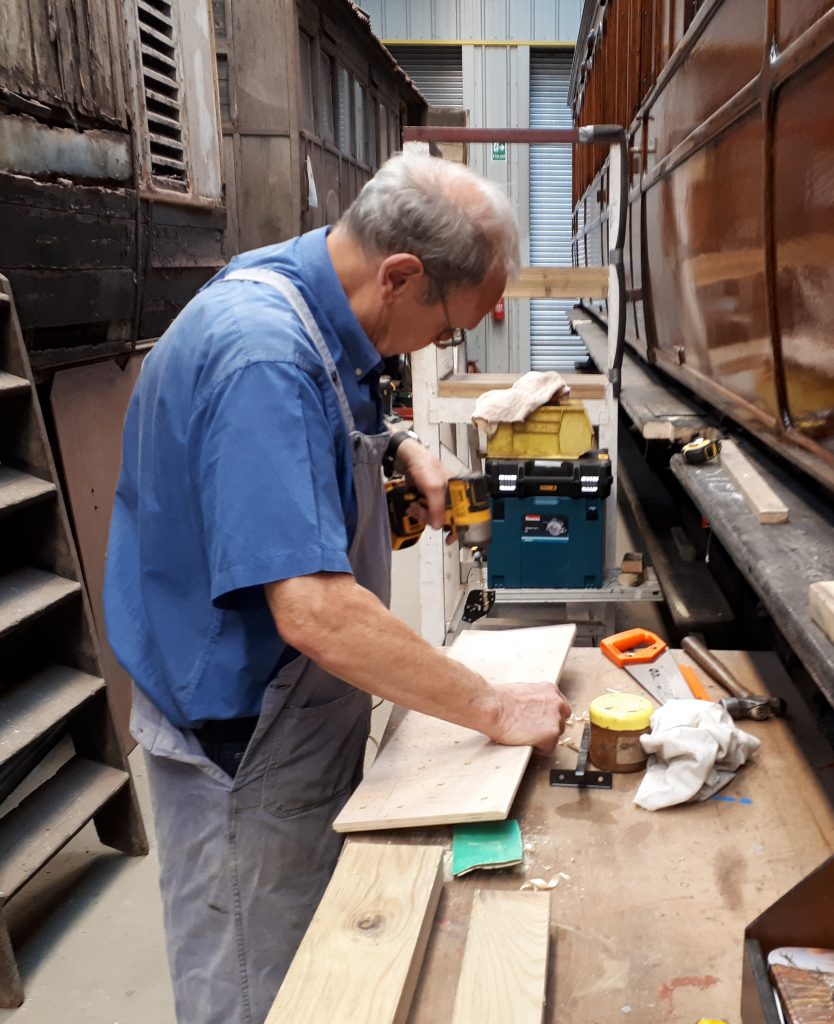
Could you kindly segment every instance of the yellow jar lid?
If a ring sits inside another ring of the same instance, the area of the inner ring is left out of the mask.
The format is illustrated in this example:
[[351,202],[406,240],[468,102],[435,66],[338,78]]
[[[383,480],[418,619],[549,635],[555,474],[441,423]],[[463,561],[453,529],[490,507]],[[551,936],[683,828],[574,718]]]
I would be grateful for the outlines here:
[[654,706],[648,699],[636,694],[622,693],[609,693],[596,698],[589,705],[589,715],[591,723],[602,728],[619,731],[638,730],[648,728],[651,716],[655,710]]

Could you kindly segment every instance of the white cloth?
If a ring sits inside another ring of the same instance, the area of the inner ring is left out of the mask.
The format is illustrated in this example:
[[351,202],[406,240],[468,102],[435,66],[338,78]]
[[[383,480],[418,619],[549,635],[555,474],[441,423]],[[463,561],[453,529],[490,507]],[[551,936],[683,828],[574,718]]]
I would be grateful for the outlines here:
[[539,372],[531,371],[520,377],[511,388],[486,391],[478,397],[472,419],[473,424],[486,432],[488,437],[494,435],[501,423],[523,422],[531,413],[555,397],[561,401],[569,396],[570,388],[560,374],[554,371]]
[[672,699],[653,713],[651,720],[651,733],[639,737],[643,748],[650,756],[647,769],[633,802],[646,809],[654,810],[689,801],[699,801],[707,799],[727,784],[760,744],[759,739],[738,729],[725,709],[718,703],[692,699]]

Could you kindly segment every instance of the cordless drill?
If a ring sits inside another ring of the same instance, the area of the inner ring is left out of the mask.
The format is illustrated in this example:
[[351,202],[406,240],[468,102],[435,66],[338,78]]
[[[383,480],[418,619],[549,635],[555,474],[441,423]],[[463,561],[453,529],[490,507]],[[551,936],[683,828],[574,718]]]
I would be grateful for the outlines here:
[[[447,482],[444,526],[455,532],[460,543],[471,550],[483,566],[483,556],[492,538],[492,520],[487,479],[480,473],[472,472],[452,477]],[[401,550],[409,547],[418,541],[425,527],[424,523],[409,513],[410,506],[417,504],[427,507],[426,499],[417,489],[407,484],[403,478],[396,478],[386,483],[386,494],[393,550]]]

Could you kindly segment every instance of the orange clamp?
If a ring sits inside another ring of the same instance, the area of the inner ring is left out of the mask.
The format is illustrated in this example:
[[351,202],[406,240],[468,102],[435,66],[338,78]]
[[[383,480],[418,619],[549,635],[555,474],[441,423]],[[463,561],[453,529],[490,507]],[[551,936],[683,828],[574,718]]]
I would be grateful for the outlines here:
[[652,662],[667,649],[667,644],[659,637],[648,629],[635,628],[612,635],[602,640],[600,644],[600,649],[617,667],[622,668],[629,664],[638,664]]

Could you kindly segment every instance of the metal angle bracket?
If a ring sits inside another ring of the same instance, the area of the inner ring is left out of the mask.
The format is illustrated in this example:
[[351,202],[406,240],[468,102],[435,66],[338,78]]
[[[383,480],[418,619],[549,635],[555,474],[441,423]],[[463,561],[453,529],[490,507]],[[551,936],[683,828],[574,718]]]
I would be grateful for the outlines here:
[[598,788],[611,789],[613,784],[612,773],[608,771],[588,770],[587,766],[590,744],[590,723],[585,723],[575,770],[563,769],[550,769],[550,785],[555,786],[579,788]]
[[550,786],[581,788],[592,788],[613,789],[612,773],[593,770],[585,770],[580,774],[575,770],[551,769],[550,774]]

